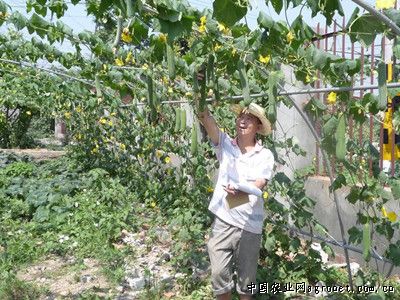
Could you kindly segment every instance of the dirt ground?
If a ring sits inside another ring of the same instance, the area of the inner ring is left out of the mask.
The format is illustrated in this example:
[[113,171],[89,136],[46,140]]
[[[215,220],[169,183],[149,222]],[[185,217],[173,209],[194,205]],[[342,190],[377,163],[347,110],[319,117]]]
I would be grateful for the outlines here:
[[41,288],[45,289],[48,293],[41,299],[72,299],[76,298],[83,293],[90,290],[95,292],[98,296],[103,297],[109,295],[108,293],[112,290],[104,275],[99,272],[101,268],[97,261],[90,259],[84,259],[84,261],[79,263],[73,258],[64,258],[53,256],[46,259],[21,270],[17,273],[17,277],[22,281],[32,283]]
[[18,155],[28,155],[32,157],[34,161],[39,161],[43,160],[54,159],[62,156],[66,154],[66,151],[59,151],[44,149],[40,148],[42,149],[0,149],[0,152],[13,153],[17,154]]

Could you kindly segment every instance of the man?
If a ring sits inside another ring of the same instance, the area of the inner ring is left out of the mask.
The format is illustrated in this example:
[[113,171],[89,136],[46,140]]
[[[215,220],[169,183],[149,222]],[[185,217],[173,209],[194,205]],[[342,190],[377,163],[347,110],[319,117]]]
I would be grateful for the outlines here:
[[263,227],[264,213],[262,191],[272,174],[274,162],[273,154],[256,141],[256,133],[266,135],[271,132],[270,122],[266,119],[264,109],[255,103],[251,103],[246,108],[236,104],[231,107],[237,115],[236,124],[236,137],[233,139],[219,129],[215,120],[207,109],[199,113],[199,120],[205,128],[215,148],[220,165],[218,178],[212,199],[209,205],[209,209],[215,216],[209,241],[207,245],[211,264],[211,278],[214,295],[220,300],[231,299],[231,291],[234,286],[232,268],[236,268],[237,278],[237,284],[236,288],[241,300],[252,299],[252,291],[248,289],[248,285],[256,282],[256,274]]

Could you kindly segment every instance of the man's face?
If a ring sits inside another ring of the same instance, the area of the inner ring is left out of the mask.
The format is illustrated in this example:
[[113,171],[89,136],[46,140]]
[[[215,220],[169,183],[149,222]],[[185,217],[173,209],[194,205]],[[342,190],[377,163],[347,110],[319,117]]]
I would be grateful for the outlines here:
[[242,113],[237,117],[236,122],[236,130],[238,135],[244,135],[255,136],[257,132],[260,128],[261,127],[261,123],[258,118],[251,114],[247,113]]

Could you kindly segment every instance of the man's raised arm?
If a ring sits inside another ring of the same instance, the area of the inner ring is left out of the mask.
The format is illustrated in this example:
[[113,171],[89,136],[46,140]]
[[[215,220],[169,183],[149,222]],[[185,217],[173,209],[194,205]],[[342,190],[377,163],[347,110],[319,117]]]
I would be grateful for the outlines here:
[[218,145],[219,143],[219,129],[217,124],[214,118],[209,111],[207,107],[208,106],[205,106],[205,110],[201,112],[199,112],[199,120],[201,123],[205,128],[209,137],[214,145]]
[[[217,124],[214,118],[208,109],[207,105],[208,104],[204,105],[204,111],[199,111],[198,117],[201,124],[205,127],[206,131],[212,142],[216,147],[219,143],[219,129]],[[200,71],[197,75],[197,80],[200,81],[205,80],[204,75],[204,73]],[[198,101],[197,99],[197,106],[199,109]]]

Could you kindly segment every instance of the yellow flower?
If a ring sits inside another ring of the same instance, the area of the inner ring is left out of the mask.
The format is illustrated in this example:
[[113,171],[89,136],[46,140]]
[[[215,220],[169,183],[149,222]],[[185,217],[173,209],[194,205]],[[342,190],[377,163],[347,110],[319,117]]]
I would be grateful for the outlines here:
[[173,92],[173,90],[170,86],[168,89],[168,93],[172,94]]
[[113,122],[110,120],[109,119],[108,124],[109,126],[113,126]]
[[271,57],[270,55],[262,56],[260,53],[259,58],[259,60],[261,63],[268,64],[271,58]]
[[81,113],[82,112],[82,108],[79,106],[77,106],[76,109],[75,109],[77,113]]
[[125,151],[126,149],[126,145],[122,143],[119,145],[119,146],[121,150]]
[[107,121],[105,118],[101,118],[100,117],[99,122],[104,125],[105,123],[106,125]]
[[229,33],[229,29],[223,24],[218,22],[218,27],[219,31],[226,35]]
[[82,137],[81,133],[77,133],[79,134],[76,134],[76,138],[77,140],[81,140],[82,138]]
[[133,57],[132,52],[128,52],[127,56],[125,60],[126,63],[132,62],[134,65],[135,61]]
[[109,115],[112,116],[116,116],[116,112],[113,112]]
[[376,8],[379,9],[383,9],[394,8],[395,4],[395,0],[376,0]]
[[31,111],[26,111],[26,114],[30,116],[31,115]]
[[65,111],[64,116],[66,119],[70,119],[71,115],[71,113],[70,112],[66,112]]
[[383,217],[389,219],[389,221],[394,222],[397,220],[397,215],[394,211],[390,211],[388,214],[384,206],[382,206],[381,210]]
[[310,76],[308,75],[310,74],[307,74],[305,80],[306,83],[309,83],[311,80]]
[[192,96],[192,93],[191,92],[187,92],[186,91],[185,96],[190,97]]
[[206,16],[202,16],[200,19],[201,25],[204,25],[206,23],[207,17]]
[[154,201],[153,200],[150,204],[151,208],[155,208],[156,206],[156,202]]
[[129,28],[125,27],[127,28],[124,28],[122,34],[121,33],[121,38],[124,42],[129,43],[133,42],[132,41],[132,36],[130,35]]
[[166,164],[169,164],[171,161],[170,157],[168,155],[164,160]]
[[388,218],[390,222],[395,222],[397,219],[397,214],[393,211],[392,211],[387,214],[387,218]]
[[207,187],[207,192],[209,193],[211,193],[215,190],[211,187]]
[[232,56],[235,56],[237,52],[237,49],[235,48],[233,48],[231,52]]
[[147,70],[148,68],[148,64],[144,63],[146,64],[143,64],[142,68],[143,70]]
[[202,25],[199,26],[199,31],[200,33],[204,33],[206,30],[206,26],[202,24]]
[[267,199],[269,195],[268,192],[265,191],[262,196],[264,198],[262,199]]
[[91,151],[92,154],[98,153],[98,151],[99,147],[96,143],[95,148],[94,147]]
[[289,44],[292,42],[295,37],[292,31],[289,31],[286,36],[286,39]]
[[327,100],[328,104],[335,104],[337,99],[337,94],[334,92],[330,92],[328,95]]
[[221,48],[223,47],[221,45],[217,43],[214,47],[214,51],[217,51]]
[[119,66],[123,66],[124,64],[125,63],[121,60],[123,59],[117,58],[115,60],[116,65]]
[[162,43],[166,43],[167,41],[167,36],[164,34],[162,33],[159,35],[159,39]]

